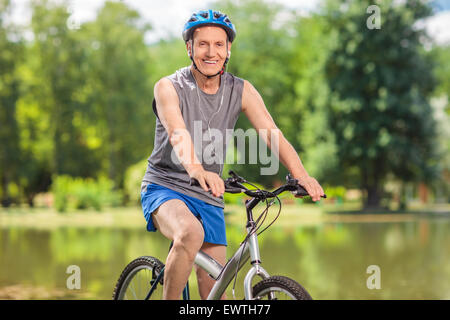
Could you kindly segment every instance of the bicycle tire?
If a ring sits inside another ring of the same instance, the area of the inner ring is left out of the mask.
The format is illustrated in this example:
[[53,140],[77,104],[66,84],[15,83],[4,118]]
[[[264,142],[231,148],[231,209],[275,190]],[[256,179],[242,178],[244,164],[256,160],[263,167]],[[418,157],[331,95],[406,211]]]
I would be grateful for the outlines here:
[[272,276],[259,282],[253,287],[253,295],[254,299],[260,300],[267,295],[267,299],[276,300],[278,299],[271,299],[269,294],[279,292],[286,294],[290,298],[294,300],[312,300],[312,298],[308,292],[298,283],[294,280],[287,277],[281,276]]
[[[147,270],[151,272],[152,280],[155,280],[158,275],[160,274],[164,267],[164,265],[161,261],[154,257],[148,256],[144,256],[137,258],[129,263],[122,272],[117,282],[113,292],[113,300],[123,300],[126,296],[128,287],[133,280],[136,276],[141,270]],[[144,289],[143,287],[145,296],[140,298],[144,299],[144,298],[150,290],[152,284],[148,283],[148,284]],[[163,277],[161,277],[159,282],[162,290],[163,281]],[[138,297],[135,295],[136,299]]]

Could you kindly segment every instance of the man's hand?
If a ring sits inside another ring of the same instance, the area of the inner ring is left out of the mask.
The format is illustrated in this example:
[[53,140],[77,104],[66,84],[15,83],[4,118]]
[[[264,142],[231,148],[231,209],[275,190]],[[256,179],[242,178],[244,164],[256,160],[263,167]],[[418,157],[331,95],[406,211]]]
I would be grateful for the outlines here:
[[[295,177],[298,181],[299,185],[300,185],[305,188],[305,189],[311,197],[312,201],[320,201],[321,196],[324,196],[324,191],[320,185],[315,178],[308,176],[305,176],[301,177]],[[295,196],[301,198],[304,196]]]
[[199,183],[202,188],[207,192],[211,190],[211,192],[215,197],[219,197],[225,193],[225,187],[224,182],[221,177],[217,174],[213,172],[202,169],[195,169],[190,174],[190,178],[195,178]]

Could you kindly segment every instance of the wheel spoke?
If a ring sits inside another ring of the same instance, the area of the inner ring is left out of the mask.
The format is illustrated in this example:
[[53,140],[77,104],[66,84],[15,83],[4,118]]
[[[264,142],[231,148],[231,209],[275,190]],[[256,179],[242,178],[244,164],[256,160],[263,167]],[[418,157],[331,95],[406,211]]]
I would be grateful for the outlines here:
[[[152,287],[153,279],[157,274],[154,270],[155,267],[161,270],[164,266],[163,264],[154,258],[150,257],[142,257],[131,262],[126,268],[120,278],[116,287],[114,297],[116,299],[127,299],[142,300],[146,298]],[[162,286],[155,284],[156,286],[150,298],[153,299],[162,299]]]
[[[258,295],[262,297],[267,298],[267,300],[296,300],[296,297],[287,290],[283,288],[275,287],[270,287],[260,292]],[[281,296],[280,299],[276,297]],[[281,298],[284,297],[286,298]]]

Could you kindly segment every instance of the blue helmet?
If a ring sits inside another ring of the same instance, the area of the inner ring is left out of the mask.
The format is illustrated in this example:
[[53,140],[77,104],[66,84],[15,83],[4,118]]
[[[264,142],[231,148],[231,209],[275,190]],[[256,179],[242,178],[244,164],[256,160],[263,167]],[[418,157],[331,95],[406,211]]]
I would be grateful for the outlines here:
[[228,36],[230,42],[233,42],[236,36],[236,31],[234,26],[231,22],[227,15],[220,12],[221,11],[207,10],[202,10],[194,13],[191,17],[186,23],[182,34],[185,42],[192,38],[193,31],[197,28],[203,26],[217,26],[223,28],[226,32]]

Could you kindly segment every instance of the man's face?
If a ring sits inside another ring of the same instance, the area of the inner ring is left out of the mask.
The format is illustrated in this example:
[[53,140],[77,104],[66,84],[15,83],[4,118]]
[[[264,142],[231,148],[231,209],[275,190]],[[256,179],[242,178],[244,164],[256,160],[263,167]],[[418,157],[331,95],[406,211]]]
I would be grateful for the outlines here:
[[[213,75],[218,73],[221,69],[227,57],[227,34],[221,27],[206,26],[195,29],[193,36],[193,39],[187,43],[188,52],[190,52],[190,46],[193,45],[194,50],[194,54],[193,58],[195,63],[202,73],[206,75]],[[228,51],[231,47],[231,43],[228,43]]]

